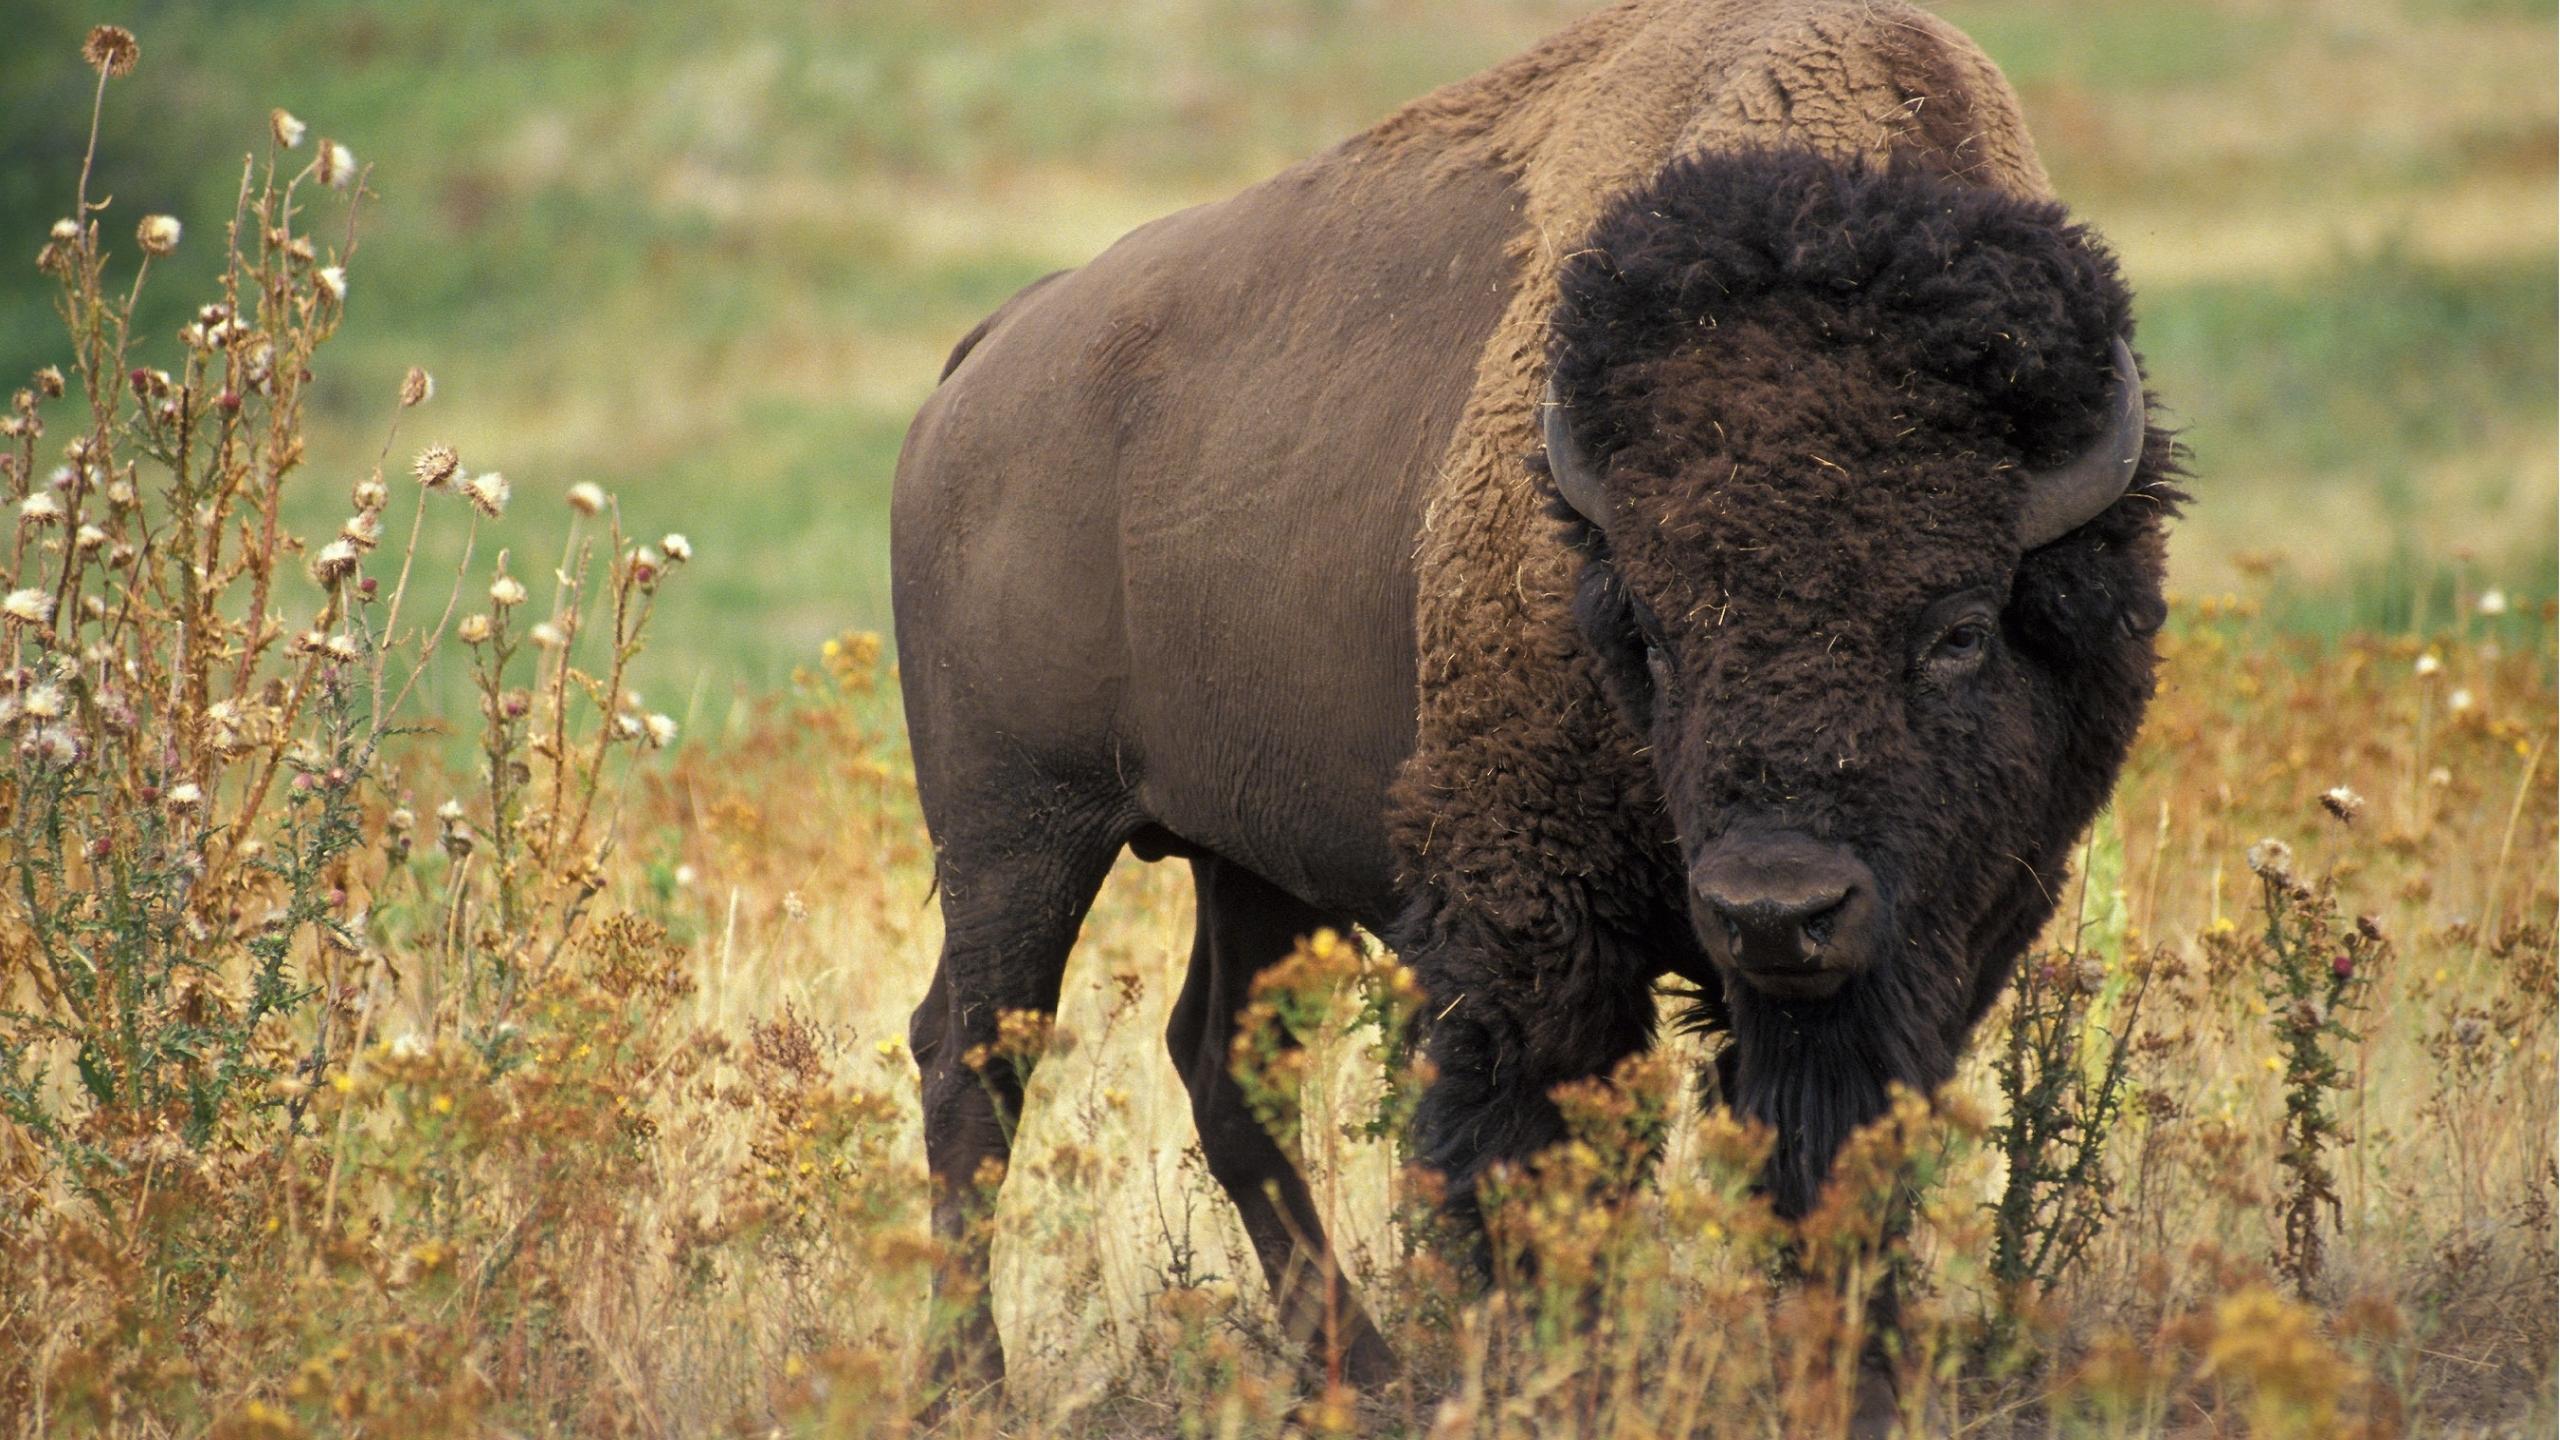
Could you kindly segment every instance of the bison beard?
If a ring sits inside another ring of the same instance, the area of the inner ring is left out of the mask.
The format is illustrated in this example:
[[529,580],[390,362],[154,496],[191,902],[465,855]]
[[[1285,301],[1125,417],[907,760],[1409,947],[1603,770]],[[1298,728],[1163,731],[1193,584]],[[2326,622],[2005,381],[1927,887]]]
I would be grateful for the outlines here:
[[1829,1007],[1847,1012],[1809,1014],[1744,993],[1731,996],[1732,1107],[1771,1128],[1776,1140],[1763,1181],[1777,1214],[1792,1219],[1809,1212],[1836,1153],[1856,1129],[1884,1114],[1893,1084],[1930,1094],[1952,1076],[1956,1052],[1946,1033],[1949,1018],[1902,1004],[1887,986],[1866,986]]

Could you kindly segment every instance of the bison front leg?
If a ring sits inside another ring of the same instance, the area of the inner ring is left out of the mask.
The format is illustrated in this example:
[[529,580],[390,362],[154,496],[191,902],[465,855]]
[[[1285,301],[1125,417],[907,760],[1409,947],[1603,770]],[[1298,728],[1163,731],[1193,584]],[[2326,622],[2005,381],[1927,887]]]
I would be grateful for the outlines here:
[[1348,923],[1305,906],[1262,879],[1226,861],[1204,857],[1193,862],[1199,904],[1195,944],[1186,980],[1166,1031],[1168,1049],[1190,1095],[1201,1151],[1209,1171],[1235,1204],[1272,1291],[1284,1333],[1305,1350],[1310,1380],[1322,1386],[1341,1380],[1367,1390],[1383,1386],[1395,1376],[1394,1358],[1344,1275],[1292,1147],[1280,1144],[1252,1111],[1233,1071],[1233,1041],[1255,977],[1318,929],[1348,930]]
[[[1608,1077],[1621,1060],[1651,1046],[1655,1014],[1649,975],[1616,946],[1588,941],[1534,961],[1478,939],[1473,944],[1444,939],[1416,944],[1405,956],[1428,992],[1428,1053],[1437,1074],[1416,1112],[1417,1156],[1444,1179],[1443,1209],[1452,1245],[1468,1258],[1479,1280],[1492,1280],[1497,1266],[1478,1187],[1496,1166],[1531,1166],[1541,1154],[1569,1137],[1553,1091],[1572,1082]],[[1534,1270],[1536,1256],[1520,1255],[1523,1266]]]

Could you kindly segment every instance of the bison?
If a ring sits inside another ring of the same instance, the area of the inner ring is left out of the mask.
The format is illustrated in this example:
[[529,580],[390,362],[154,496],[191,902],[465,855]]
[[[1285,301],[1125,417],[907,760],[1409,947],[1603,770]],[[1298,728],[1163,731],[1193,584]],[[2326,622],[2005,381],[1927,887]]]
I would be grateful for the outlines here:
[[2069,849],[2108,793],[2150,693],[2175,457],[2149,416],[2116,264],[2053,200],[2005,81],[1959,32],[1912,8],[1863,0],[1629,0],[1247,191],[1140,228],[1088,264],[1029,286],[962,340],[906,439],[893,495],[894,606],[912,748],[946,928],[938,970],[912,1022],[938,1228],[968,1289],[950,1360],[963,1378],[1001,1375],[979,1215],[1008,1150],[1023,1077],[992,1042],[1005,1011],[1051,1011],[1086,907],[1120,851],[1188,862],[1199,901],[1191,964],[1167,1031],[1210,1170],[1236,1203],[1289,1329],[1357,1382],[1385,1377],[1391,1357],[1338,1271],[1294,1160],[1255,1120],[1228,1069],[1231,1033],[1254,976],[1318,926],[1369,928],[1421,978],[1437,1075],[1415,1123],[1461,1222],[1487,1166],[1528,1161],[1561,1135],[1553,1087],[1599,1075],[1655,1039],[1657,981],[1684,978],[1724,1046],[1713,1091],[1778,1135],[1765,1184],[1783,1214],[1806,1209],[1837,1146],[1900,1085],[1935,1088],[2054,906]]

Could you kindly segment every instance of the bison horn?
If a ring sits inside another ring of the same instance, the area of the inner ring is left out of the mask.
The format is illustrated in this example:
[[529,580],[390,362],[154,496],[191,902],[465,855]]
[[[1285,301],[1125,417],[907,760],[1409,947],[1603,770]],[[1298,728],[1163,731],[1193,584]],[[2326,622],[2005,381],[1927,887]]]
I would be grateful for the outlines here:
[[1601,526],[1607,507],[1597,472],[1573,437],[1567,417],[1568,406],[1559,395],[1551,375],[1541,402],[1543,437],[1550,475],[1564,501],[1593,525]]
[[2126,492],[2137,471],[2146,443],[2146,404],[2140,372],[2130,349],[2120,337],[2112,342],[2114,384],[2109,400],[2110,417],[2092,443],[2066,465],[2030,477],[2018,527],[2021,548],[2029,551],[2051,543],[2100,515]]

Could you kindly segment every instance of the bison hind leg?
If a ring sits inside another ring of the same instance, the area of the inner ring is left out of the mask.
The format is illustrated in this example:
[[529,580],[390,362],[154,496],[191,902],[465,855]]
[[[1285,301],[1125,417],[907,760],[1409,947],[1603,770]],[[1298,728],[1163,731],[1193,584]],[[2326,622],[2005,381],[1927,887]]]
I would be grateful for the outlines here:
[[933,1230],[945,1249],[934,1279],[934,1332],[928,1340],[930,1416],[939,1416],[994,1391],[1003,1379],[1004,1361],[990,1297],[991,1221],[1023,1105],[1033,1038],[1014,1017],[1054,1015],[1067,961],[1085,915],[1120,848],[1117,835],[1097,823],[1006,833],[994,841],[953,825],[937,859],[945,937],[930,989],[910,1020],[909,1041],[920,1072],[925,1150],[932,1183]]
[[1232,862],[1207,855],[1192,858],[1197,901],[1194,948],[1185,982],[1165,1032],[1170,1055],[1187,1088],[1206,1167],[1235,1204],[1270,1285],[1285,1334],[1305,1347],[1312,1378],[1374,1389],[1390,1381],[1395,1369],[1390,1352],[1344,1276],[1295,1156],[1279,1144],[1255,1115],[1230,1067],[1233,1039],[1255,977],[1320,928],[1349,931],[1346,922],[1314,909]]

